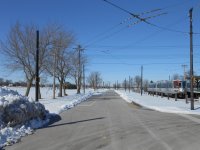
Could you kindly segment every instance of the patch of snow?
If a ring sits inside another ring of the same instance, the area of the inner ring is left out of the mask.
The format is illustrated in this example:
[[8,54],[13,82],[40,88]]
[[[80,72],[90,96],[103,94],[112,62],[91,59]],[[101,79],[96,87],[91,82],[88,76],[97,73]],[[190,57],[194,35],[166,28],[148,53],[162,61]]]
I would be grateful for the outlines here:
[[28,97],[23,96],[19,94],[15,91],[5,88],[0,88],[0,148],[7,145],[11,145],[14,143],[19,142],[21,137],[26,135],[28,134],[32,134],[34,128],[37,128],[42,126],[48,122],[48,117],[49,115],[45,108],[41,103],[35,102],[30,102]]
[[170,98],[168,101],[167,97],[165,97],[161,98],[160,96],[153,96],[145,94],[141,95],[140,93],[131,92],[127,92],[120,90],[115,90],[115,92],[119,94],[123,99],[130,103],[133,102],[138,104],[144,107],[158,111],[163,112],[172,113],[189,114],[195,114],[200,115],[200,102],[198,101],[195,102],[195,110],[190,110],[190,103],[186,103],[185,100],[186,99],[178,99],[176,102],[174,98]]

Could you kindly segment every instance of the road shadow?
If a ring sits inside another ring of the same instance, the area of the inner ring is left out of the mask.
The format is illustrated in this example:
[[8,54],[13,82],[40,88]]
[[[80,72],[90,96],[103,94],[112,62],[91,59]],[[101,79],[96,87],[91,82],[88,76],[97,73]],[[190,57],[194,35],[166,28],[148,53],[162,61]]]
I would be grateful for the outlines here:
[[198,107],[193,110],[197,110],[200,109],[200,107]]
[[[55,123],[56,122],[60,121],[62,119],[60,115],[56,114],[50,114],[49,122],[45,125],[37,129],[47,128],[45,127],[47,127]],[[1,150],[1,149],[0,148],[0,150]]]
[[50,128],[54,127],[67,125],[71,125],[79,123],[92,121],[97,120],[103,119],[106,117],[97,117],[99,118],[95,118],[89,119],[81,120],[70,122],[63,123],[51,125],[49,125],[45,127],[42,128]]

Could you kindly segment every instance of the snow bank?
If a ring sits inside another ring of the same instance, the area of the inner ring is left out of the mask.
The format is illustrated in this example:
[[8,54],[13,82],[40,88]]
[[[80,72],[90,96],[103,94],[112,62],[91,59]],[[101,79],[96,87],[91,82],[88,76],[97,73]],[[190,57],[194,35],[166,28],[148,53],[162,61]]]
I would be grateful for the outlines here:
[[86,100],[94,94],[91,92],[90,92],[86,94],[76,94],[73,98],[73,99],[69,104],[63,105],[62,104],[60,112],[64,111],[63,110],[72,108],[78,104]]
[[158,96],[159,97],[155,96],[154,97],[146,94],[143,94],[141,97],[141,94],[132,92],[131,93],[123,91],[116,90],[115,92],[119,94],[123,99],[130,103],[133,102],[138,104],[144,107],[158,111],[163,112],[171,113],[188,114],[193,114],[200,115],[200,102],[196,101],[195,104],[195,110],[190,110],[190,103],[188,103],[186,104],[184,99],[178,99],[178,101],[175,101],[174,98],[170,98],[169,100],[165,97],[162,98]]
[[48,122],[48,117],[49,115],[47,110],[46,112],[44,105],[40,103],[31,101],[29,101],[29,98],[21,95],[17,92],[6,88],[0,88],[0,140],[0,147],[2,147],[6,145],[10,145],[19,141],[21,137],[26,135],[27,134],[32,134],[34,128],[36,128],[40,127]]
[[85,94],[76,94],[76,90],[73,90],[67,92],[70,93],[68,96],[61,97],[54,99],[51,98],[51,99],[48,98],[40,100],[40,104],[41,102],[50,113],[59,114],[66,110],[70,109],[74,107],[78,104],[86,100],[90,97],[94,95],[96,95],[103,94],[101,93],[107,91],[103,89],[99,89],[98,91],[94,91],[93,89],[87,89]]

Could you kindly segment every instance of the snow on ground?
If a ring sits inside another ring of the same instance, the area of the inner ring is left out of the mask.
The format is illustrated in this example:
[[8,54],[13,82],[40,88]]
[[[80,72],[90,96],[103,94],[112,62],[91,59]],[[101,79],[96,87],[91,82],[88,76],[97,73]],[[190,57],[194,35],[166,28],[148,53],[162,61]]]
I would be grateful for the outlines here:
[[190,110],[190,103],[187,103],[186,105],[185,99],[178,99],[176,102],[174,98],[170,98],[169,101],[167,97],[160,98],[162,97],[158,96],[154,96],[145,94],[142,95],[142,97],[140,93],[131,92],[129,93],[128,91],[126,92],[122,90],[115,90],[119,95],[129,103],[134,102],[138,104],[147,108],[162,112],[172,113],[189,114],[195,114],[200,115],[200,103],[199,101],[195,101],[195,110]]
[[[87,89],[85,94],[76,94],[76,90],[68,90],[65,92],[69,95],[68,96],[60,97],[56,97],[56,99],[52,99],[52,89],[50,88],[41,88],[41,92],[42,98],[38,102],[44,105],[46,110],[47,110],[52,114],[58,114],[65,110],[69,109],[75,106],[85,100],[94,95],[100,94],[106,90],[101,90],[95,91],[91,89]],[[32,120],[24,122],[24,124],[16,125],[13,127],[11,127],[9,122],[6,126],[5,123],[1,120],[3,120],[3,112],[1,108],[0,109],[0,148],[3,147],[7,145],[11,145],[20,141],[21,137],[33,133],[33,129],[36,129],[43,126],[44,125],[48,124],[50,115],[45,120],[39,119],[41,118],[36,118]],[[9,105],[14,101],[19,103],[18,101],[23,99],[24,100],[25,98],[26,102],[24,103],[29,103],[26,101],[30,101],[30,103],[34,103],[35,93],[35,89],[33,88],[31,89],[29,98],[22,96],[25,92],[25,88],[21,87],[9,87],[10,89],[5,88],[4,92],[0,92],[0,101],[0,106],[4,106]],[[21,103],[21,101],[19,106],[23,108],[24,107],[23,103]],[[17,105],[14,105],[15,109]],[[56,92],[58,95],[58,90]],[[0,90],[1,91],[2,87]]]
[[75,106],[83,101],[84,101],[93,95],[100,94],[105,90],[101,90],[95,91],[92,89],[87,89],[85,94],[76,94],[76,90],[68,90],[67,92],[68,96],[63,97],[54,99],[50,98],[45,98],[40,100],[40,104],[41,102],[49,112],[52,113],[58,114],[67,109],[73,108]]
[[[82,94],[76,94],[76,90],[66,90],[66,92],[68,95],[69,96],[60,97],[56,97],[56,99],[53,99],[52,93],[52,88],[44,87],[46,88],[41,88],[41,93],[42,99],[39,100],[40,104],[41,102],[49,112],[52,113],[58,114],[67,109],[69,109],[75,106],[79,103],[87,99],[93,95],[100,94],[106,90],[104,89],[99,89],[96,91],[95,91],[92,89],[86,89],[85,93],[84,95],[82,90],[81,93]],[[13,90],[15,90],[21,94],[24,95],[26,89],[23,87],[18,88],[14,87],[10,88]],[[35,98],[35,88],[31,88],[29,96],[30,99],[34,100]],[[56,90],[56,95],[58,95],[58,90]]]

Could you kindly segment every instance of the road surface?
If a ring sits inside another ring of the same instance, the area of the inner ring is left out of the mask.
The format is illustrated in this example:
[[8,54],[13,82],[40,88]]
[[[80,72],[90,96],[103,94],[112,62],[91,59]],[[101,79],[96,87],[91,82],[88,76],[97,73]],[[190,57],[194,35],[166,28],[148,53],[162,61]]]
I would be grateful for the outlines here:
[[61,120],[45,128],[39,129],[32,135],[22,138],[21,142],[5,148],[7,150],[196,150],[200,149],[200,121],[196,116],[180,115],[164,113],[158,112],[143,108],[133,104],[129,104],[112,91],[109,91],[101,95],[92,97],[87,101],[70,110],[66,111],[61,114]]

